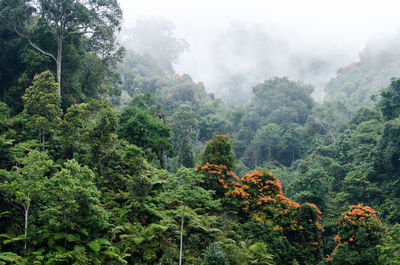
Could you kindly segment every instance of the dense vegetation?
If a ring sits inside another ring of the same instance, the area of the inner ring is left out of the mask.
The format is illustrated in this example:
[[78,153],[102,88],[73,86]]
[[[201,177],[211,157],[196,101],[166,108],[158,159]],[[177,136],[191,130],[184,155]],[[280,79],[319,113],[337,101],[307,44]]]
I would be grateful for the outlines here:
[[[135,42],[124,50],[116,44],[115,37],[122,15],[118,3],[114,0],[86,2],[80,1],[18,1],[0,0],[0,83],[2,87],[0,106],[0,264],[179,264],[358,264],[399,264],[400,230],[400,79],[387,79],[388,85],[375,96],[375,103],[349,110],[340,93],[346,93],[348,85],[339,86],[333,79],[328,86],[328,100],[320,104],[311,98],[313,86],[279,77],[271,78],[253,87],[253,97],[247,105],[229,108],[212,94],[207,94],[202,83],[195,83],[188,74],[180,75],[174,72],[173,63],[188,46],[186,42],[173,36],[173,25],[165,21],[141,20],[130,31]],[[360,107],[366,98],[350,97]],[[346,84],[359,82],[347,74]],[[61,14],[67,22],[62,28],[58,22]],[[159,45],[160,40],[168,49]]]

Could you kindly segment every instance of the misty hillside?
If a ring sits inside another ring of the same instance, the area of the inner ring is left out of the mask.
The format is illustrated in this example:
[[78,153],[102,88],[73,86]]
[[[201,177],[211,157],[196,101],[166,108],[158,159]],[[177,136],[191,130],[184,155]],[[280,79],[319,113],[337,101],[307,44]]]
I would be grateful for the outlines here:
[[[166,18],[142,17],[121,32],[124,14],[119,1],[80,0],[20,1],[0,0],[0,264],[90,265],[97,264],[296,265],[389,265],[400,264],[400,83],[398,37],[372,38],[360,54],[360,61],[342,67],[349,59],[348,53],[338,50],[327,52],[324,47],[306,45],[298,39],[282,37],[290,34],[259,25],[235,22],[222,31],[210,29],[215,37],[207,39],[209,51],[199,50],[202,64],[178,63],[196,44],[177,36],[177,26]],[[327,97],[320,101],[324,87]],[[161,1],[157,7],[166,8]],[[193,34],[202,35],[193,28]],[[185,71],[177,71],[185,65]]]
[[327,101],[335,101],[342,102],[353,112],[363,105],[368,106],[373,106],[374,102],[371,100],[371,96],[378,93],[380,89],[389,86],[391,78],[398,77],[400,72],[400,55],[397,48],[400,43],[400,38],[397,34],[393,36],[378,36],[370,40],[367,44],[365,48],[360,54],[360,61],[354,63],[347,66],[344,66],[338,69],[336,78],[331,79],[325,89]]

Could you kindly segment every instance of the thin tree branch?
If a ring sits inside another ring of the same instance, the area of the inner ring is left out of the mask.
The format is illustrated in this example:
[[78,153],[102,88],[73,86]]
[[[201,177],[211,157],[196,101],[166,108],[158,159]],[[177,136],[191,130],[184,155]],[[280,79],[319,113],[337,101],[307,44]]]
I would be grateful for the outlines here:
[[23,34],[16,29],[16,27],[13,28],[13,29],[16,34],[23,38],[27,40],[32,47],[40,52],[45,55],[50,57],[51,58],[57,63],[57,60],[55,56],[54,55],[43,50],[35,44],[32,41],[29,37]]

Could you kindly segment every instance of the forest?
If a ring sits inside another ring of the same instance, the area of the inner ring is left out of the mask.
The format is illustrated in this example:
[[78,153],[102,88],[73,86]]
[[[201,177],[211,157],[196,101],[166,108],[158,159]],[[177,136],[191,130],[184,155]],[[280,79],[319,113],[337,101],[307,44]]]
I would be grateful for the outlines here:
[[[193,81],[191,75],[175,73],[174,63],[190,45],[186,40],[175,37],[173,24],[169,21],[151,18],[141,18],[119,38],[123,16],[118,0],[0,0],[0,264],[106,264],[303,265],[324,264],[391,265],[400,264],[400,57],[394,44],[377,53],[366,49],[360,54],[360,61],[341,68],[325,87],[326,97],[322,102],[311,97],[315,89],[311,84],[281,76],[269,78],[253,87],[248,102],[239,105],[234,89],[225,99],[207,92],[205,83]],[[238,82],[233,75],[227,84]]]

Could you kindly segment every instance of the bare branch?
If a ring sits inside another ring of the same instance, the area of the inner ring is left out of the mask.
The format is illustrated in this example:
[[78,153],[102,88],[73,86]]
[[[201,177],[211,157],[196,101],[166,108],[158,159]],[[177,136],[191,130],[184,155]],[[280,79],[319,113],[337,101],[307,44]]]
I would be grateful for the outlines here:
[[23,34],[16,29],[16,27],[14,27],[13,30],[16,34],[23,38],[27,40],[32,47],[40,52],[45,55],[50,57],[51,58],[56,62],[57,62],[57,60],[55,56],[50,53],[47,52],[43,50],[35,44],[32,41],[29,37]]
[[36,45],[28,38],[27,39],[31,46],[43,54],[49,56],[51,58],[57,63],[57,60],[55,56],[50,53],[47,52],[43,50]]

